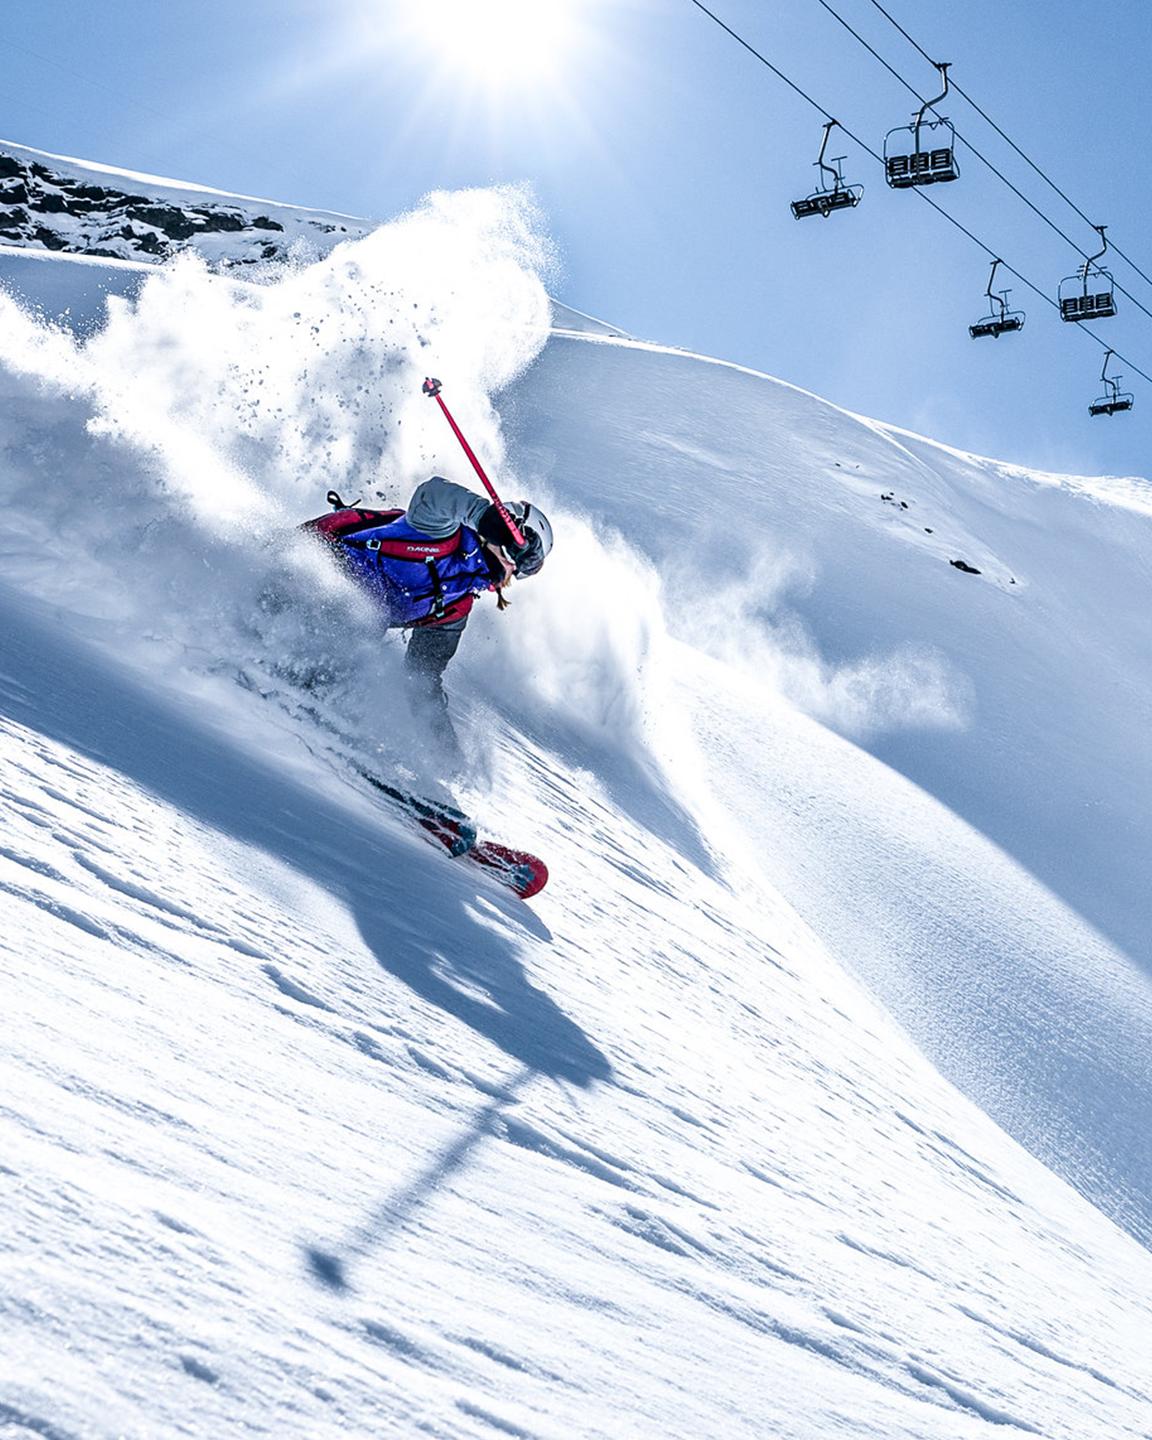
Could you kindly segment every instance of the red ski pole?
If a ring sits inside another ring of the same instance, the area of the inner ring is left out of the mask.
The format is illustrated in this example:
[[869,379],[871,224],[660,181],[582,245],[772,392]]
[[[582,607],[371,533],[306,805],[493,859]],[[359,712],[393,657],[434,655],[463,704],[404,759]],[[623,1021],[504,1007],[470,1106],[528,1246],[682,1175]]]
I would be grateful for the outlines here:
[[493,487],[479,461],[446,405],[441,394],[441,383],[438,379],[426,378],[422,388],[425,395],[436,400],[447,421],[509,530],[514,543],[521,547],[526,544],[522,531]]

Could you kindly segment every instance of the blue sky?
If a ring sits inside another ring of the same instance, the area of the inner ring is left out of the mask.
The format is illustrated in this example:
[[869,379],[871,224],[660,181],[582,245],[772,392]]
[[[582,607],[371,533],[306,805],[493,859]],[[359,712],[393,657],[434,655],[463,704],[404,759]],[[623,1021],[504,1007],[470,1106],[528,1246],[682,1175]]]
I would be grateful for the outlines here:
[[[259,195],[386,219],[430,189],[525,179],[533,184],[564,262],[553,293],[636,334],[764,369],[846,406],[958,445],[1044,468],[1148,475],[1152,388],[1128,371],[1138,408],[1129,416],[1089,420],[1103,352],[1019,286],[1011,298],[1029,313],[1023,334],[973,343],[966,327],[982,313],[988,260],[913,194],[890,191],[877,164],[847,141],[846,176],[867,186],[860,208],[825,219],[793,221],[788,202],[813,186],[822,119],[686,0],[571,0],[575,33],[549,69],[538,63],[476,65],[442,31],[450,7],[416,0],[205,0],[179,7],[153,0],[10,0],[0,13],[0,135],[24,144]],[[1121,0],[1105,10],[1074,0],[1004,6],[1001,0],[885,0],[886,5],[984,107],[1151,276],[1145,82],[1152,33],[1145,0]],[[813,0],[709,0],[710,7],[873,146],[911,115],[911,97]],[[962,179],[928,193],[1043,288],[1053,290],[1079,257],[961,149]],[[1073,238],[1090,249],[1091,233],[959,100],[941,108]],[[830,0],[924,94],[935,74],[866,0]],[[1121,314],[1095,329],[1152,374],[1152,320],[1121,296]],[[1118,262],[1115,275],[1152,311],[1152,286]]]

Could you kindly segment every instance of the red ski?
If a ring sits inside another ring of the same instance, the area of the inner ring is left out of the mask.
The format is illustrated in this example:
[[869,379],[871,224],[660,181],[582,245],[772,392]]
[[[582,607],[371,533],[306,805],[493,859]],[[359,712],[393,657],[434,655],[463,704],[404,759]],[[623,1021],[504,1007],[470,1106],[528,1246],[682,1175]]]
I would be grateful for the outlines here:
[[476,841],[463,857],[485,868],[498,880],[512,889],[523,899],[530,899],[544,889],[549,877],[547,867],[541,859],[527,852],[510,848],[493,841]]
[[360,770],[361,774],[376,790],[385,795],[410,815],[427,835],[446,849],[451,856],[482,866],[492,877],[524,899],[529,899],[541,892],[549,879],[546,863],[530,853],[479,838],[474,823],[462,812],[401,790],[368,771]]

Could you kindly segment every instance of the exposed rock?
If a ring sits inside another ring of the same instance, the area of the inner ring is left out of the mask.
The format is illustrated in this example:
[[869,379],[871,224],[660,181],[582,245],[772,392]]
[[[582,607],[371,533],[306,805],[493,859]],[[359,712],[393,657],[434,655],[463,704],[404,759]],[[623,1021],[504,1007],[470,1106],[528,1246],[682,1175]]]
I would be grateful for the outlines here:
[[[184,192],[157,180],[157,193],[151,196],[92,179],[82,167],[78,174],[55,170],[52,164],[21,155],[0,153],[0,240],[105,258],[164,261],[184,249],[196,249],[213,266],[229,267],[286,261],[296,241],[312,242],[314,250],[326,254],[339,235],[363,233],[369,226],[337,225],[325,218],[289,207],[280,220],[264,209],[252,215],[241,202],[219,203],[199,191]],[[269,231],[285,237],[282,241],[271,241]]]
[[196,220],[183,211],[171,206],[148,205],[132,206],[127,212],[131,219],[160,230],[172,240],[186,240],[197,234],[201,227]]
[[50,250],[58,251],[68,248],[67,241],[56,232],[43,226],[37,226],[32,233],[32,238]]
[[244,216],[236,212],[224,210],[205,210],[197,210],[198,215],[204,217],[204,229],[210,232],[223,233],[236,233],[245,229],[247,223]]
[[66,207],[69,214],[85,215],[97,212],[108,212],[112,207],[99,201],[86,198],[82,196],[69,194]]
[[42,191],[31,195],[28,203],[30,209],[44,213],[62,214],[67,212],[68,204],[64,196],[54,191]]
[[963,559],[954,559],[949,562],[951,566],[967,574],[978,575],[982,573],[979,569],[968,564]]
[[81,182],[71,182],[61,179],[57,181],[58,188],[65,190],[70,196],[89,205],[110,208],[114,205],[145,205],[149,203],[147,196],[124,194],[104,187]]

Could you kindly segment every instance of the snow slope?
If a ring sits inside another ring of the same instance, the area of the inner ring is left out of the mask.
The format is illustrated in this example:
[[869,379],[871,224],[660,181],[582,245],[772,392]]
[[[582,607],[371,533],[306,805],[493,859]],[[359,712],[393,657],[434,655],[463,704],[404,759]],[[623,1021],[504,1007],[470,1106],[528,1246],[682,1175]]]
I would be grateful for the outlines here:
[[[548,248],[520,194],[447,195],[321,261],[255,288],[220,279],[190,256],[156,273],[85,339],[0,299],[0,796],[0,940],[8,978],[0,1114],[0,1429],[48,1437],[283,1435],[969,1437],[1011,1428],[1052,1438],[1149,1434],[1149,1001],[1141,872],[1147,809],[1146,493],[1019,474],[887,430],[765,377],[570,324],[549,339]],[[329,489],[399,500],[429,469],[468,478],[418,383],[429,370],[510,488],[548,503],[561,543],[506,615],[480,609],[450,679],[468,765],[451,776],[401,701],[398,647],[292,529]],[[530,908],[428,846],[353,780],[348,759],[456,792],[493,833],[540,850],[554,881]]]
[[[1147,1240],[1152,1237],[1148,999],[1152,905],[1146,866],[1152,850],[1152,637],[1148,625],[1152,488],[1144,481],[1088,481],[1028,475],[848,416],[826,402],[748,372],[653,347],[598,344],[592,366],[583,347],[564,341],[551,346],[517,394],[532,463],[561,473],[599,520],[617,527],[664,575],[669,624],[696,649],[678,665],[710,792],[741,819],[765,873],[896,1012],[944,1070],[1010,1130]],[[578,387],[585,412],[560,403]]]

